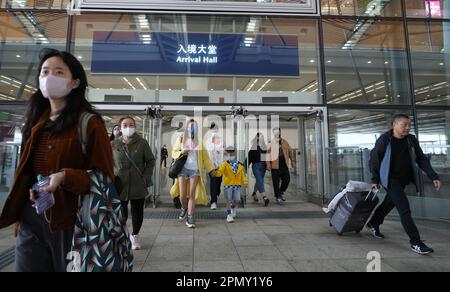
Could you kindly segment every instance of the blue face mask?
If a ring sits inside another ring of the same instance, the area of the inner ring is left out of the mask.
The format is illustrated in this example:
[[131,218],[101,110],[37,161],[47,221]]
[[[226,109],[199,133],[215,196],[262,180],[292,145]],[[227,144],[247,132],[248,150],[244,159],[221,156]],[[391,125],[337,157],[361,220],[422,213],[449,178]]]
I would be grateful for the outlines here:
[[197,132],[197,128],[195,127],[190,127],[189,130],[189,134],[191,135],[195,135]]
[[236,161],[236,156],[229,156],[229,161],[233,162]]

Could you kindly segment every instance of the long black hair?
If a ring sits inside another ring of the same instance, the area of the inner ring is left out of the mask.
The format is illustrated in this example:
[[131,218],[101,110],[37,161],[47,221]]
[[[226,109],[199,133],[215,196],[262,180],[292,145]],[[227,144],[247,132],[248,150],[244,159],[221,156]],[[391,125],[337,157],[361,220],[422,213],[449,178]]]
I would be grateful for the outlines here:
[[[59,57],[69,67],[73,80],[79,79],[79,86],[71,91],[66,98],[66,106],[61,112],[59,116],[55,121],[54,127],[52,127],[52,133],[55,134],[60,133],[77,125],[80,112],[89,112],[95,114],[100,117],[98,113],[94,111],[93,107],[86,98],[86,89],[88,85],[85,71],[81,63],[70,53],[53,49],[46,48],[40,51],[40,61],[38,69],[38,73],[36,77],[36,81],[39,88],[39,77],[44,63],[48,59],[54,57]],[[31,96],[25,116],[25,124],[22,130],[23,140],[25,143],[31,135],[32,128],[46,111],[50,109],[50,104],[49,99],[45,98],[40,89],[39,89]]]

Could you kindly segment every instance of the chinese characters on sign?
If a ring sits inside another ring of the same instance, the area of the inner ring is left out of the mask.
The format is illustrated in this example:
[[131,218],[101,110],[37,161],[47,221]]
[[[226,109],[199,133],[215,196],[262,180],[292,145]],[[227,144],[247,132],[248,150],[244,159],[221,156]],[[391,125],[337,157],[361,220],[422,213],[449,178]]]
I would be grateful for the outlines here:
[[190,44],[186,47],[180,43],[177,53],[177,58],[176,63],[185,63],[214,64],[218,64],[217,50],[217,46],[213,45],[206,46],[203,44],[198,45],[196,44]]
[[[181,35],[177,33],[153,32],[151,36],[140,34],[133,32],[113,31],[99,31],[94,33],[94,39],[92,51],[92,57],[91,72],[98,74],[147,74],[170,75],[178,74],[185,75],[232,76],[279,76],[289,78],[297,78],[300,73],[300,53],[298,36],[291,35],[255,34],[252,38],[251,46],[246,46],[247,35],[241,34],[190,33]],[[151,37],[151,42],[146,41]]]

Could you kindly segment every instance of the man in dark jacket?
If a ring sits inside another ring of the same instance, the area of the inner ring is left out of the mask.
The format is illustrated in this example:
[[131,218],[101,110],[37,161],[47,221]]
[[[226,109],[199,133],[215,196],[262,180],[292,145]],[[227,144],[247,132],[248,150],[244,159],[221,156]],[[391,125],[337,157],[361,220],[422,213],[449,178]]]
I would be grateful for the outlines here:
[[439,191],[442,185],[436,172],[433,170],[429,160],[424,154],[416,137],[409,134],[411,127],[411,120],[407,115],[399,114],[394,117],[393,129],[381,136],[376,142],[376,144],[370,155],[370,168],[372,175],[372,182],[374,187],[378,189],[384,187],[387,191],[387,195],[384,201],[375,212],[367,227],[376,238],[385,238],[379,228],[383,223],[386,216],[396,207],[400,215],[401,222],[406,232],[410,238],[410,242],[412,251],[421,254],[427,254],[433,252],[433,249],[428,247],[422,242],[419,232],[411,214],[410,205],[404,188],[411,182],[415,183],[417,191],[422,187],[419,174],[419,166],[434,183],[436,190]]

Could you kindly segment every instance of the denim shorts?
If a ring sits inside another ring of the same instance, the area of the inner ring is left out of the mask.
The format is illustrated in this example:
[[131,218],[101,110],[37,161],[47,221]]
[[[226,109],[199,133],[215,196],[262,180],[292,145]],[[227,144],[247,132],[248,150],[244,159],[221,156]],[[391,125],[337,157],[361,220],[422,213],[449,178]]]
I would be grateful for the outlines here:
[[224,196],[225,200],[230,201],[240,201],[241,199],[241,188],[236,189],[232,188],[226,188],[224,191]]
[[191,170],[184,167],[183,167],[182,171],[179,173],[178,177],[182,177],[189,180],[190,179],[195,177],[199,177],[200,175],[199,170]]

